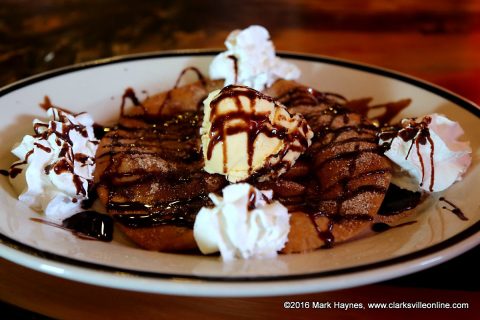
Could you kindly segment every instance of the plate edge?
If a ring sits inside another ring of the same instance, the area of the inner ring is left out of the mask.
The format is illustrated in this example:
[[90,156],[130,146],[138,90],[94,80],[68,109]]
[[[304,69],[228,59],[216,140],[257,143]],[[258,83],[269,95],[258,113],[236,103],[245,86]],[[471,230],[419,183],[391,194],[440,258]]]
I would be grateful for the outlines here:
[[[434,252],[442,250],[461,242],[480,231],[480,220],[458,234],[435,245],[406,255],[370,264],[325,272],[285,276],[263,277],[217,277],[182,275],[166,274],[125,269],[113,267],[72,259],[37,249],[21,243],[0,233],[0,243],[12,248],[22,247],[28,251],[39,252],[39,256],[31,252],[29,254],[39,257],[58,261],[64,259],[71,261],[65,263],[78,266],[84,264],[90,268],[94,266],[97,270],[130,273],[136,275],[158,278],[179,278],[200,280],[237,282],[244,281],[267,281],[290,280],[309,279],[344,274],[348,274],[374,268],[380,268],[398,263],[400,259],[404,261],[419,258],[411,256],[418,253],[435,248],[463,234],[468,231],[468,235],[443,247],[439,247],[431,252],[425,253],[419,256],[426,256]],[[437,85],[396,71],[359,62],[318,55],[279,51],[278,55],[282,57],[315,62],[319,62],[336,65],[380,75],[402,81],[424,89],[442,97],[469,111],[476,116],[480,118],[480,108],[473,102]],[[208,56],[216,54],[222,50],[214,49],[200,49],[198,50],[177,50],[143,53],[112,57],[85,62],[48,71],[15,82],[0,89],[0,97],[18,89],[49,78],[76,71],[117,63],[130,61],[183,56]]]

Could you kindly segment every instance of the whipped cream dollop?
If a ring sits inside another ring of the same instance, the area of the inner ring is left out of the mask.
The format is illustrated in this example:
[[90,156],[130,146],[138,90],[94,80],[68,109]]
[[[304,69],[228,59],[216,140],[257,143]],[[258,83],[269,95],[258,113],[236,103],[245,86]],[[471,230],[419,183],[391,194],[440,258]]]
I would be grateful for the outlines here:
[[95,154],[98,142],[94,135],[93,126],[94,122],[90,115],[83,113],[74,115],[55,107],[51,107],[46,111],[50,119],[45,122],[37,119],[33,121],[34,134],[25,136],[20,143],[13,147],[12,153],[20,159],[9,168],[10,181],[17,193],[20,200],[36,211],[42,211],[50,218],[54,220],[62,220],[80,211],[82,201],[88,199],[88,191],[93,179],[93,173],[95,169]]
[[224,85],[237,84],[244,85],[260,91],[264,89],[280,78],[289,80],[293,80],[300,77],[300,71],[297,66],[280,59],[275,54],[275,49],[268,32],[263,26],[254,25],[242,30],[235,30],[230,33],[225,42],[227,51],[221,53],[214,58],[210,66],[209,74],[212,79],[225,79]]
[[244,181],[255,173],[260,181],[269,180],[277,177],[284,173],[294,164],[297,159],[310,145],[314,134],[301,114],[290,115],[285,107],[267,96],[253,89],[241,86],[228,86],[220,90],[212,91],[204,102],[204,114],[202,126],[200,130],[205,164],[204,169],[210,173],[217,173],[225,175],[230,182]]
[[236,258],[246,259],[255,258],[271,258],[276,256],[278,251],[282,249],[287,241],[290,228],[288,209],[277,201],[272,201],[272,191],[261,191],[246,183],[240,183],[227,186],[223,190],[223,198],[213,194],[209,195],[216,207],[210,208],[203,207],[197,215],[194,226],[194,236],[201,253],[208,254],[220,251],[223,260],[227,261]]
[[471,163],[471,149],[468,142],[464,142],[457,140],[465,133],[460,125],[441,114],[432,114],[419,119],[404,119],[401,123],[401,129],[392,137],[388,137],[389,134],[380,134],[380,144],[390,146],[384,154],[399,166],[394,173],[392,182],[403,188],[415,191],[422,189],[429,192],[438,192],[446,189],[457,181],[461,180],[463,175]]

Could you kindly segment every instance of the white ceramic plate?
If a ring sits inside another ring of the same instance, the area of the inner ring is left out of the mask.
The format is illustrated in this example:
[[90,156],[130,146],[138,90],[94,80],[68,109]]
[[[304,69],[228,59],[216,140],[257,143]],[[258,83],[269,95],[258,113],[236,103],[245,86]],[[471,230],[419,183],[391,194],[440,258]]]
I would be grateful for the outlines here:
[[[411,106],[401,116],[419,116],[438,111],[461,123],[473,147],[474,161],[463,181],[454,185],[443,195],[463,210],[469,221],[463,221],[442,207],[437,194],[424,204],[415,224],[393,229],[368,238],[337,246],[330,250],[320,250],[305,254],[285,255],[269,260],[236,261],[224,264],[218,257],[150,252],[138,249],[117,233],[112,243],[82,240],[63,230],[34,222],[29,219],[39,215],[18,201],[6,177],[0,177],[0,256],[22,265],[57,276],[97,285],[131,290],[170,294],[206,296],[253,296],[295,294],[331,290],[372,283],[415,272],[436,265],[464,252],[480,243],[480,214],[478,197],[466,197],[478,187],[480,174],[479,157],[480,152],[478,132],[480,110],[472,103],[448,91],[414,78],[375,67],[324,57],[284,54],[283,56],[300,67],[303,73],[301,82],[323,91],[338,92],[349,98],[374,97],[374,102],[385,102],[405,98],[413,98]],[[133,87],[140,96],[171,88],[179,74],[185,67],[194,66],[206,73],[214,52],[190,51],[151,54],[122,57],[73,66],[42,74],[8,86],[0,90],[0,137],[0,168],[6,169],[15,159],[10,153],[11,146],[31,130],[31,120],[45,115],[39,104],[47,94],[55,104],[77,112],[88,111],[98,123],[112,122],[117,118],[122,94],[127,87]]]

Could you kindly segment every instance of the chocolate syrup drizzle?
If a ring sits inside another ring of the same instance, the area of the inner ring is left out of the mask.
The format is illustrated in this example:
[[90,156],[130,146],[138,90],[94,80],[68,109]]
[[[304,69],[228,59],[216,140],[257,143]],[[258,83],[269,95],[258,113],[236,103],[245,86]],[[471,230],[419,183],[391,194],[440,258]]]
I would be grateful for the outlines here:
[[[350,125],[352,114],[358,114],[357,110],[352,110],[344,106],[347,100],[342,96],[330,93],[319,92],[311,88],[303,87],[295,87],[276,99],[289,108],[312,106],[324,106],[321,112],[307,112],[303,114],[315,132],[315,136],[313,144],[299,160],[304,161],[308,167],[307,174],[300,178],[299,182],[307,187],[307,192],[295,197],[290,197],[279,199],[291,210],[299,210],[307,213],[313,225],[317,231],[318,236],[324,243],[325,249],[333,246],[335,241],[334,232],[334,225],[341,223],[360,223],[373,221],[373,216],[365,212],[346,212],[342,205],[347,201],[365,193],[376,194],[383,194],[387,191],[384,187],[374,184],[363,185],[352,189],[352,181],[373,175],[381,175],[390,173],[390,168],[380,168],[367,172],[356,173],[357,169],[357,160],[366,153],[382,154],[383,150],[378,147],[376,135],[378,127],[368,122],[364,115],[361,122]],[[314,172],[318,172],[323,168],[331,163],[340,160],[347,161],[347,174],[334,185],[330,186],[320,186],[317,181]],[[353,150],[334,154],[320,162],[315,159],[317,155],[331,148],[348,143],[354,143]],[[339,140],[340,135],[349,131],[355,131],[360,134],[354,137]],[[317,222],[320,216],[328,219],[326,227],[322,229]],[[338,196],[332,198],[327,195],[333,188],[340,189]],[[330,121],[318,123],[320,118],[328,116]],[[324,209],[328,203],[333,203],[334,209]],[[362,142],[367,143],[367,147],[359,148]],[[338,125],[339,119],[343,125]]]
[[[138,202],[109,202],[107,209],[117,212],[114,216],[114,220],[125,226],[133,228],[152,227],[162,225],[173,225],[179,227],[193,228],[196,215],[202,207],[209,207],[213,205],[211,201],[204,194],[191,199],[179,200],[169,202],[149,204]],[[145,213],[117,213],[124,211],[130,212],[133,210]]]
[[[96,154],[98,162],[108,157],[107,166],[99,180],[99,187],[105,186],[108,191],[107,202],[107,209],[118,223],[131,228],[140,228],[164,225],[192,228],[196,215],[201,208],[213,205],[207,195],[209,191],[208,185],[213,180],[221,190],[224,185],[224,177],[215,177],[202,172],[203,158],[200,148],[200,140],[199,129],[202,121],[201,112],[186,112],[169,115],[163,114],[164,108],[171,98],[173,90],[178,87],[185,72],[192,71],[196,73],[202,86],[206,91],[207,82],[198,69],[191,67],[182,71],[172,90],[168,91],[160,107],[154,114],[137,99],[133,90],[129,87],[123,96],[121,108],[121,118],[117,127],[104,138],[111,141]],[[119,170],[125,160],[144,157],[153,161],[158,159],[186,169],[171,173],[137,167],[132,168],[127,172]],[[157,192],[164,193],[165,197],[153,197],[154,200],[141,199],[137,200],[129,193],[130,189],[143,184],[166,186],[170,189]],[[125,114],[125,99],[130,99],[135,106],[142,108],[141,112]]]
[[[196,141],[199,141],[199,124],[201,120],[196,113],[185,113],[172,116],[158,116],[156,124],[144,127],[122,125],[121,129],[109,135],[111,142],[104,152],[97,155],[98,160],[108,156],[109,162],[107,167],[100,179],[100,183],[106,186],[109,191],[107,203],[107,208],[110,212],[114,212],[116,221],[128,227],[149,227],[161,225],[172,225],[193,228],[194,217],[201,207],[212,205],[205,193],[200,192],[199,196],[171,201],[167,200],[158,202],[141,202],[125,199],[128,195],[123,196],[121,200],[116,200],[131,183],[129,181],[121,182],[125,178],[136,176],[143,182],[160,183],[167,183],[180,189],[192,183],[194,173],[187,171],[182,175],[178,174],[171,176],[155,171],[151,171],[140,168],[136,168],[126,173],[119,173],[119,168],[126,157],[146,156],[152,158],[159,158],[188,166],[199,167],[199,162],[203,159]],[[175,145],[174,149],[157,150],[156,141],[162,141],[167,144]],[[137,132],[136,138],[132,141],[131,132]],[[199,185],[199,189],[205,189],[203,180]],[[131,139],[127,144],[122,141],[127,138]]]
[[128,98],[131,101],[135,107],[141,107],[145,113],[146,109],[137,97],[134,90],[131,88],[127,88],[122,96],[122,101],[120,109],[120,118],[124,117],[125,116],[125,112],[126,102]]
[[[73,143],[70,138],[70,133],[74,130],[84,137],[88,137],[88,133],[85,126],[73,124],[64,113],[72,114],[74,116],[79,115],[62,108],[54,106],[47,95],[44,100],[40,105],[43,109],[47,110],[53,107],[58,110],[53,113],[54,119],[48,123],[34,123],[34,133],[33,137],[39,141],[47,141],[51,136],[55,136],[55,142],[61,149],[59,155],[60,160],[44,167],[45,174],[49,174],[52,170],[58,175],[65,173],[71,173],[73,177],[73,182],[76,188],[76,194],[86,196],[88,191],[84,188],[83,183],[80,177],[74,173],[74,163],[76,162],[84,166],[89,162],[95,163],[95,159],[84,154],[73,152]],[[17,177],[23,170],[23,166],[27,164],[30,156],[36,151],[49,153],[53,152],[51,148],[43,145],[36,141],[33,148],[27,152],[23,161],[19,161],[12,164],[8,170],[2,170],[2,175],[6,175],[13,179]],[[62,122],[59,129],[57,122]],[[73,201],[78,201],[74,197]]]
[[238,58],[234,55],[228,55],[227,57],[233,61],[234,69],[234,84],[237,84],[238,82]]
[[409,157],[414,144],[415,146],[417,155],[421,166],[422,176],[420,186],[423,186],[425,178],[425,161],[420,151],[420,145],[426,145],[427,141],[430,146],[430,154],[429,158],[430,162],[430,176],[429,191],[433,193],[433,189],[435,181],[435,173],[434,156],[435,148],[434,143],[430,135],[430,132],[428,127],[431,122],[431,117],[426,116],[419,122],[415,122],[415,119],[411,119],[405,127],[396,127],[394,126],[384,127],[379,135],[380,139],[385,140],[391,140],[388,142],[383,143],[382,147],[385,151],[389,149],[394,138],[399,137],[406,142],[411,141],[411,143],[405,159]]
[[175,83],[174,88],[174,89],[178,88],[181,82],[181,81],[187,72],[191,71],[194,72],[201,84],[205,89],[207,85],[207,83],[206,78],[198,68],[192,66],[184,69],[182,71],[179,75]]
[[[129,99],[135,107],[139,107],[143,109],[143,114],[144,116],[142,120],[149,121],[149,118],[153,118],[152,121],[157,121],[157,117],[161,116],[162,112],[169,103],[171,103],[172,98],[172,94],[174,90],[178,88],[182,80],[187,72],[191,71],[195,73],[202,86],[206,88],[207,82],[205,76],[195,67],[187,67],[180,73],[176,81],[174,86],[171,90],[167,91],[166,95],[158,110],[156,114],[149,113],[147,109],[140,101],[132,88],[127,88],[122,96],[122,101],[120,109],[120,118],[124,117],[127,118],[132,118],[132,116],[125,113],[126,104],[126,100]],[[200,109],[201,103],[197,104],[197,109]],[[200,102],[204,100],[201,98]]]
[[467,221],[468,219],[462,211],[454,204],[450,201],[444,198],[445,197],[441,197],[440,196],[439,201],[442,201],[449,205],[451,207],[443,206],[442,205],[442,209],[445,209],[451,212],[457,216],[460,220]]
[[[277,107],[281,107],[272,98],[252,89],[240,86],[231,85],[222,89],[216,98],[211,101],[210,122],[211,120],[210,141],[207,148],[206,155],[207,159],[211,159],[213,150],[217,144],[222,143],[223,161],[223,173],[227,173],[228,156],[227,151],[227,136],[234,135],[240,133],[247,133],[247,151],[248,175],[253,173],[253,161],[255,141],[260,134],[263,134],[270,138],[276,138],[284,141],[284,148],[278,153],[282,159],[290,150],[296,151],[301,153],[308,148],[308,142],[306,135],[308,131],[308,126],[304,120],[299,128],[298,126],[294,131],[289,133],[287,128],[277,124],[272,124],[269,119],[270,113],[260,113],[255,111],[257,99],[263,99],[275,104]],[[235,103],[236,109],[230,112],[219,114],[219,105],[226,99],[233,99]],[[281,166],[285,166],[289,169],[289,162],[280,161],[280,164],[276,164],[274,168],[270,167],[263,169],[267,171],[272,171],[279,170]],[[246,112],[241,100],[243,98],[248,99],[251,110]],[[298,140],[299,144],[295,144]],[[267,159],[266,163],[270,163]]]
[[291,89],[276,98],[277,101],[284,105],[288,107],[292,107],[304,105],[305,106],[316,106],[320,104],[328,102],[330,104],[341,104],[347,102],[346,98],[341,95],[334,93],[325,92],[321,92],[309,87],[299,86]]
[[[394,102],[385,103],[385,104],[370,105],[372,98],[363,98],[365,99],[351,100],[345,102],[344,106],[350,109],[354,110],[365,117],[367,117],[373,121],[383,125],[387,125],[403,110],[410,105],[412,99],[405,99]],[[371,117],[370,118],[369,114],[371,110],[377,110],[382,108],[383,112],[379,115]]]
[[[256,209],[257,195],[257,194],[252,186],[249,191],[248,197],[247,210],[251,210],[249,211]],[[264,201],[268,204],[272,203],[272,200],[268,198],[262,193],[261,192],[261,197],[263,201]]]

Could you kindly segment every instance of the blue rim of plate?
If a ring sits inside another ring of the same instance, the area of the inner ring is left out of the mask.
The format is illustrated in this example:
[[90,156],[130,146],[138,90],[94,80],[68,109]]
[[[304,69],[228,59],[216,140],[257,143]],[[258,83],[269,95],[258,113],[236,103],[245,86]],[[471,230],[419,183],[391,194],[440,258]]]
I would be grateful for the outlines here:
[[[184,279],[223,282],[255,282],[317,279],[329,277],[346,275],[388,267],[415,259],[423,258],[458,244],[474,235],[480,231],[480,220],[452,237],[432,246],[414,252],[390,259],[358,266],[319,272],[281,276],[255,276],[229,277],[199,276],[188,274],[161,273],[135,270],[104,265],[70,258],[38,249],[20,242],[0,233],[0,243],[14,249],[33,256],[76,267],[84,268],[95,271],[109,272],[113,274],[119,273],[142,277],[164,279]],[[293,53],[278,53],[281,57],[313,62],[317,62],[344,67],[390,78],[410,84],[435,94],[455,104],[480,118],[480,108],[473,103],[447,90],[422,80],[390,70],[355,62],[328,57]],[[65,67],[36,75],[6,86],[0,89],[0,98],[8,93],[38,82],[61,75],[87,69],[118,63],[159,58],[189,56],[212,56],[219,53],[219,50],[187,50],[181,51],[155,52],[151,53],[123,56],[88,62]]]

